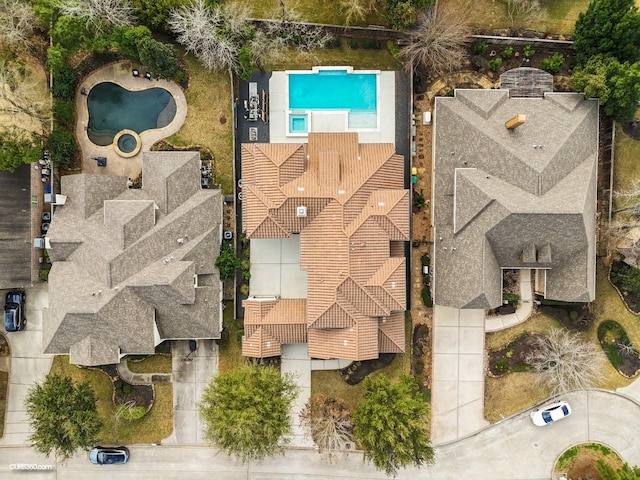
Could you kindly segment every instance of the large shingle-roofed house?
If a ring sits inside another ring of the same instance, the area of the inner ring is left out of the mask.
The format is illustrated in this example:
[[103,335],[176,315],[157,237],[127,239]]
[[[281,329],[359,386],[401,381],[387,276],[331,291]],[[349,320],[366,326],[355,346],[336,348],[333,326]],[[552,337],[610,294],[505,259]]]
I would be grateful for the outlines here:
[[[489,309],[502,305],[501,269],[539,268],[545,274],[536,276],[540,282],[537,287],[547,298],[572,302],[589,302],[595,297],[595,239],[598,124],[598,100],[586,100],[582,94],[566,93],[546,93],[542,99],[510,98],[508,90],[456,90],[454,97],[436,98],[434,153],[434,205],[435,243],[434,247],[435,275],[434,300],[439,305],[461,308]],[[519,115],[524,115],[524,124],[508,129],[505,123]]]
[[69,354],[71,363],[83,365],[97,365],[117,363],[122,355],[153,353],[156,345],[165,339],[188,339],[219,338],[222,318],[220,277],[215,262],[220,247],[223,200],[219,190],[203,190],[200,186],[200,161],[198,152],[148,152],[143,157],[143,189],[128,189],[126,177],[84,174],[64,176],[61,183],[62,193],[67,196],[66,204],[57,208],[47,235],[53,264],[49,277],[49,314],[43,325],[44,353]]
[[243,355],[263,357],[280,355],[280,344],[308,342],[310,358],[337,358],[359,360],[377,358],[380,352],[404,352],[404,311],[406,307],[406,265],[402,247],[409,238],[409,194],[403,187],[403,157],[394,153],[393,144],[359,144],[357,133],[310,133],[308,144],[243,144],[242,149],[243,208],[243,230],[252,242],[262,239],[299,236],[299,268],[307,274],[306,299],[249,297],[245,302],[245,336],[243,342]]

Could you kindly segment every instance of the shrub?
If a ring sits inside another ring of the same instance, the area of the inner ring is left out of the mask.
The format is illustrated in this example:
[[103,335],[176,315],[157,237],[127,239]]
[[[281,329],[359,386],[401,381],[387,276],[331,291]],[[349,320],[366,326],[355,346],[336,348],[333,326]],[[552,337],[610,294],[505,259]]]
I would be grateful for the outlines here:
[[475,43],[473,47],[474,54],[479,55],[483,54],[487,49],[488,48],[488,44],[484,41],[480,41],[480,42]]
[[231,243],[227,242],[222,242],[220,254],[216,260],[215,265],[220,271],[220,276],[222,280],[233,277],[235,275],[236,269],[240,267],[240,260],[236,257]]
[[505,359],[504,359],[497,361],[494,365],[494,370],[501,373],[506,372],[508,369],[508,361]]
[[426,200],[424,196],[423,191],[417,192],[414,190],[412,203],[414,208],[418,210],[422,208],[426,205]]
[[503,293],[503,303],[505,302],[513,305],[518,303],[520,296],[517,294],[507,293]]
[[251,50],[248,44],[244,44],[241,48],[238,55],[238,59],[240,66],[238,74],[243,80],[248,81],[253,73],[253,58]]
[[554,75],[560,72],[564,63],[564,56],[559,53],[554,53],[552,56],[542,59],[540,63],[540,68]]
[[422,266],[429,266],[430,264],[430,255],[427,253],[426,253],[421,256],[421,262]]
[[388,40],[386,43],[388,51],[396,58],[399,58],[401,54],[394,42],[392,40]]
[[124,383],[122,388],[122,392],[127,395],[131,393],[133,388],[133,386],[132,385],[128,383]]
[[350,39],[349,41],[349,45],[351,49],[358,49],[360,48],[360,44],[358,40],[354,39]]
[[330,37],[325,44],[325,48],[331,49],[336,48],[341,48],[342,44],[342,39],[339,37]]
[[632,347],[631,342],[625,330],[618,322],[611,320],[604,320],[598,327],[597,333],[598,339],[607,357],[616,370],[622,366],[623,361],[621,351],[618,347],[618,342],[614,343],[616,339],[623,345],[628,345]]
[[50,155],[51,161],[56,165],[63,167],[70,167],[73,163],[76,152],[76,145],[73,133],[71,131],[64,128],[57,128],[52,131],[47,139],[47,145]]
[[574,321],[578,318],[578,312],[574,310],[573,310],[569,312],[569,318]]
[[487,66],[491,71],[497,71],[500,67],[502,64],[502,59],[498,57],[492,60],[488,61]]
[[431,308],[433,307],[433,302],[431,292],[429,288],[425,286],[426,287],[423,287],[421,292],[422,294],[422,299],[426,307]]
[[53,85],[52,94],[54,98],[66,100],[72,100],[75,92],[77,77],[76,71],[67,64],[63,64],[52,71],[53,79]]
[[137,46],[139,57],[141,62],[146,65],[156,78],[172,79],[179,70],[178,62],[174,46],[170,44],[159,42],[149,36],[143,36],[137,41]]
[[57,98],[53,100],[54,102],[53,112],[56,123],[60,126],[64,128],[70,129],[73,127],[74,117],[74,105],[72,100],[65,100]]
[[513,48],[511,46],[507,46],[501,53],[501,55],[503,59],[508,59],[512,57],[514,52]]
[[531,45],[526,45],[523,50],[523,56],[526,58],[531,58],[535,53],[535,51]]
[[421,373],[424,370],[425,366],[424,361],[420,358],[418,358],[415,363],[415,370],[417,373]]

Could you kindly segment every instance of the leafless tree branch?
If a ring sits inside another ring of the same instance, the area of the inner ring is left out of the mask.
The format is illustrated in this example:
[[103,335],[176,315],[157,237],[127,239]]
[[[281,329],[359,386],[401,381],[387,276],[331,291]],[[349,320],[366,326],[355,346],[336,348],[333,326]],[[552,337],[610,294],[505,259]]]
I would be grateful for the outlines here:
[[31,5],[21,0],[0,0],[0,42],[13,47],[27,44],[33,32],[36,22],[34,11]]
[[87,27],[93,29],[99,33],[103,31],[106,26],[127,26],[132,24],[133,20],[133,7],[128,0],[57,0],[56,4],[60,10],[62,14],[76,17],[85,20]]
[[526,356],[525,361],[532,366],[538,373],[538,381],[544,383],[552,389],[555,394],[563,393],[571,390],[591,387],[603,377],[604,356],[599,346],[584,340],[579,334],[560,329],[553,329],[547,337],[541,337],[537,340],[536,349]]
[[343,401],[319,395],[310,398],[301,414],[302,421],[322,454],[326,456],[330,462],[338,453],[345,454],[348,444],[353,443],[353,426],[350,413]]

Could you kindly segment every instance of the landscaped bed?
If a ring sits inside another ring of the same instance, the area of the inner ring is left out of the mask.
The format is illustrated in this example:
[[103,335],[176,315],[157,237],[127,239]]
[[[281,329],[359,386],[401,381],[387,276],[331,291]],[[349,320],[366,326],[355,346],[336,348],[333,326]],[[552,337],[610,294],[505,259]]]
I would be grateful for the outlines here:
[[596,466],[597,462],[601,461],[616,470],[622,467],[623,463],[622,459],[614,452],[609,448],[603,445],[595,443],[576,445],[566,450],[558,459],[555,466],[554,471],[566,473],[568,478],[575,479],[599,479],[601,478],[597,471]]
[[605,353],[613,366],[623,375],[628,378],[634,378],[640,369],[640,359],[638,351],[629,338],[625,330],[618,322],[611,320],[605,320],[598,327],[598,338]]
[[525,332],[519,335],[505,346],[497,350],[491,350],[488,352],[489,358],[489,372],[491,376],[498,377],[511,372],[524,372],[532,370],[532,367],[527,364],[525,360],[528,354],[537,348],[537,342],[544,338],[542,334]]
[[634,268],[620,260],[612,261],[610,273],[610,280],[619,292],[624,302],[631,312],[637,315],[640,313],[640,270]]

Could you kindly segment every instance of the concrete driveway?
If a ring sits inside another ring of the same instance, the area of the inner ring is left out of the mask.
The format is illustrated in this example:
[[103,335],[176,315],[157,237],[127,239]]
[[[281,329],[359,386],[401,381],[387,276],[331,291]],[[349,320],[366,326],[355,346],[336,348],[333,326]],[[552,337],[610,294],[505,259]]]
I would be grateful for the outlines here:
[[42,283],[26,289],[27,301],[27,307],[26,311],[27,325],[25,331],[6,333],[11,351],[8,398],[5,420],[4,436],[0,440],[0,446],[11,445],[25,445],[30,443],[28,439],[30,432],[29,425],[25,413],[24,398],[28,390],[37,382],[41,382],[49,371],[53,356],[42,354],[42,334],[43,314],[48,305],[48,294],[47,283]]
[[[549,480],[557,457],[570,446],[585,442],[600,442],[609,446],[631,465],[640,465],[640,448],[635,440],[640,437],[640,405],[630,398],[610,392],[594,390],[576,392],[562,396],[573,406],[573,414],[561,422],[543,427],[533,427],[527,411],[509,418],[474,435],[451,444],[436,448],[436,462],[434,466],[400,471],[397,478],[401,480],[443,480],[469,478],[476,480]],[[186,478],[190,480],[306,480],[382,479],[387,477],[374,469],[370,463],[364,463],[361,451],[353,453],[331,465],[312,449],[288,449],[284,456],[277,456],[264,461],[242,465],[206,446],[131,446],[131,460],[128,464],[111,468],[90,465],[84,451],[63,465],[44,458],[27,448],[0,448],[0,479],[25,479],[25,473],[9,470],[9,464],[14,462],[54,465],[56,472],[38,472],[38,478],[45,480],[109,480],[113,478],[115,469],[120,480],[182,480]]]

